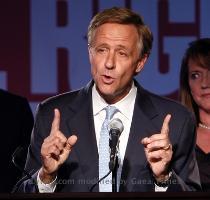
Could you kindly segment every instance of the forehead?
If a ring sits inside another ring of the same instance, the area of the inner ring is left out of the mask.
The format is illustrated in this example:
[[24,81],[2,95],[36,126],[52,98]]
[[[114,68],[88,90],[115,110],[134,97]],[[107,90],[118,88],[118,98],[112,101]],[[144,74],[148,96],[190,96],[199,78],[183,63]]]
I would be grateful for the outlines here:
[[210,68],[210,66],[203,65],[203,64],[199,62],[199,60],[192,59],[190,58],[188,62],[188,69],[191,70],[209,70]]
[[138,33],[136,27],[133,25],[128,25],[113,23],[105,23],[97,28],[95,31],[95,35],[94,40],[93,42],[97,44],[98,43],[103,42],[108,43],[112,42],[113,43],[123,43],[128,45],[131,44],[136,43],[138,39]]

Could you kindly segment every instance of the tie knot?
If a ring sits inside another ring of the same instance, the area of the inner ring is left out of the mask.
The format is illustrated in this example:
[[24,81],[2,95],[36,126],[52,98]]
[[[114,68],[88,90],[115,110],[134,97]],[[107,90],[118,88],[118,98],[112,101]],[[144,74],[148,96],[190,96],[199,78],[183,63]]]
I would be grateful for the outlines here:
[[114,106],[109,106],[111,105],[108,106],[105,108],[106,112],[106,119],[111,120],[109,119],[113,119],[112,118],[117,111],[118,113],[118,109]]

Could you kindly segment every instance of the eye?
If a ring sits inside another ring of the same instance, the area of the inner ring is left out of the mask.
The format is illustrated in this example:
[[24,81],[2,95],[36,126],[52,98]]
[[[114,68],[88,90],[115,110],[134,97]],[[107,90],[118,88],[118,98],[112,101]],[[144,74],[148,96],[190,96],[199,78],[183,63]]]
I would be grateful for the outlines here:
[[124,51],[118,51],[118,54],[122,57],[127,57],[129,55]]
[[190,79],[195,80],[199,78],[200,77],[200,73],[196,72],[192,72],[190,75]]
[[103,53],[107,52],[107,48],[96,48],[96,52],[99,53]]
[[106,50],[104,49],[100,48],[102,49],[97,49],[97,52],[104,52]]

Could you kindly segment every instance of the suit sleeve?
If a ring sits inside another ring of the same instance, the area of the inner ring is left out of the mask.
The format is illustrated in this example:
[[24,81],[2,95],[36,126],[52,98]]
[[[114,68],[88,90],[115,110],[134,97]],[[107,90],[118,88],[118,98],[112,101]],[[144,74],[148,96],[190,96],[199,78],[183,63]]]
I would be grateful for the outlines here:
[[173,145],[173,154],[171,166],[172,174],[172,176],[170,180],[170,184],[167,191],[197,191],[201,190],[200,179],[199,172],[195,155],[196,134],[195,129],[195,125],[194,121],[192,117],[187,117],[184,121],[183,125],[180,131],[177,143]]

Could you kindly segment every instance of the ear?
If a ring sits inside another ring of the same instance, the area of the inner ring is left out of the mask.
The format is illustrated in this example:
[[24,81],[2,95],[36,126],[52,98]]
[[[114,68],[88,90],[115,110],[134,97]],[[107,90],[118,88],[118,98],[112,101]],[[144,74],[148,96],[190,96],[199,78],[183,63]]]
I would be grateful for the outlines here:
[[91,49],[89,45],[88,47],[89,59],[91,62]]
[[137,66],[135,72],[137,74],[142,70],[148,58],[147,54],[146,56],[145,54],[143,57],[138,60]]

